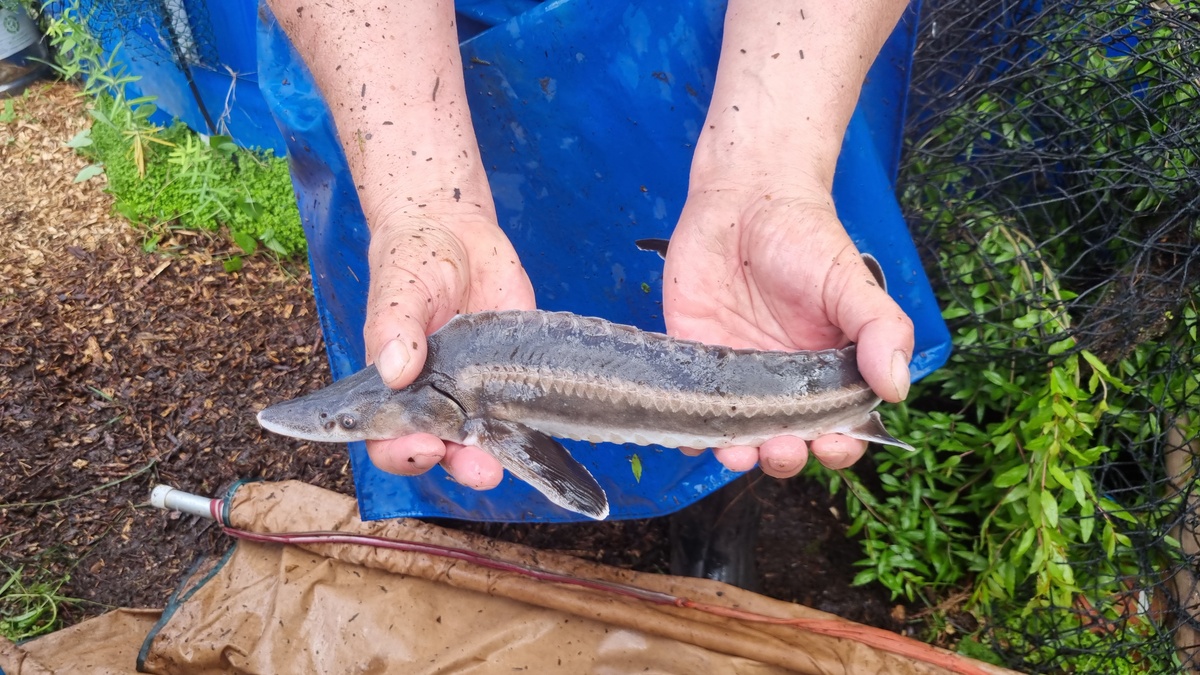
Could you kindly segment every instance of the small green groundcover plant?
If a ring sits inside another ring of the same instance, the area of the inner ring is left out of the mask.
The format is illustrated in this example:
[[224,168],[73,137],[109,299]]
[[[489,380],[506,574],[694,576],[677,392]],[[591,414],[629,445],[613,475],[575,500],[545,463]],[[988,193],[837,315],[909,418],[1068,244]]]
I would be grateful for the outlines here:
[[21,568],[13,568],[0,564],[0,636],[15,642],[28,639],[51,632],[61,624],[60,608],[73,600],[60,595],[59,590],[68,580],[67,576],[49,574],[46,570],[27,572]]
[[[202,137],[178,122],[165,129],[149,121],[156,111],[153,96],[128,97],[128,86],[138,80],[121,65],[119,47],[108,53],[88,31],[86,16],[77,4],[44,19],[45,30],[56,55],[56,69],[66,79],[82,82],[82,94],[89,99],[88,112],[94,124],[71,139],[67,144],[95,161],[80,172],[75,181],[87,180],[104,172],[108,180],[108,189],[116,198],[116,209],[131,222],[156,229],[166,226],[209,231],[226,227],[234,241],[247,255],[262,246],[284,257],[305,252],[306,244],[293,194],[286,160],[265,152],[242,150],[226,135]],[[241,267],[239,256],[225,262],[230,272]],[[159,234],[149,237],[150,244],[156,243]]]

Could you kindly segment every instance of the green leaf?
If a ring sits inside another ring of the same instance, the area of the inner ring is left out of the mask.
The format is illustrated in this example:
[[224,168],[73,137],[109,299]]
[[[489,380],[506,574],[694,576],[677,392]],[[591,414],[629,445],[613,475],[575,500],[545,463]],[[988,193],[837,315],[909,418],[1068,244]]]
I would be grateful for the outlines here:
[[91,138],[91,128],[87,128],[80,131],[66,143],[67,147],[74,149],[90,146],[94,143]]
[[80,170],[73,180],[73,183],[80,183],[88,180],[96,176],[101,175],[104,171],[104,167],[103,163],[95,163],[87,166]]
[[1111,560],[1114,554],[1116,542],[1116,537],[1115,532],[1110,522],[1106,522],[1102,530],[1102,544],[1107,558]]
[[1029,468],[1022,464],[1011,468],[999,475],[992,481],[996,488],[1008,488],[1024,481],[1028,475]]
[[1068,487],[1073,491],[1075,497],[1078,503],[1083,503],[1088,501],[1088,490],[1086,489],[1080,472],[1076,471],[1073,476],[1072,485]]
[[1093,369],[1102,376],[1105,381],[1115,386],[1122,392],[1128,392],[1132,389],[1127,385],[1111,375],[1105,364],[1089,351],[1084,350],[1079,353]]
[[123,217],[132,222],[138,222],[140,215],[132,204],[121,201],[117,201],[114,205],[114,210]]
[[156,233],[145,240],[142,244],[142,248],[144,252],[149,253],[154,252],[157,248],[163,234]]
[[260,220],[263,216],[265,212],[261,206],[250,198],[237,200],[234,205],[237,210],[245,216],[252,222]]
[[266,247],[282,256],[288,255],[287,249],[279,242],[276,239],[272,238],[266,240],[263,242]]
[[235,256],[222,262],[225,272],[230,273],[236,272],[241,270],[243,266],[243,259],[239,256]]
[[1094,505],[1090,501],[1081,504],[1080,535],[1082,542],[1087,543],[1091,538],[1094,528],[1096,520],[1094,516]]
[[95,119],[103,123],[112,128],[116,128],[116,126],[104,112],[97,108],[89,108],[88,113]]
[[1013,555],[1013,558],[1019,558],[1025,554],[1029,549],[1033,542],[1036,532],[1035,528],[1028,528],[1025,531]]
[[872,568],[873,569],[866,569],[858,573],[854,578],[851,583],[852,586],[861,586],[872,582],[878,579],[878,573],[876,569]]
[[631,466],[632,472],[636,482],[640,483],[643,471],[643,467],[639,455],[635,453],[629,459]]
[[1073,489],[1074,485],[1073,481],[1067,475],[1056,463],[1049,466],[1049,473],[1059,485],[1066,489],[1071,490]]
[[1058,526],[1058,504],[1051,492],[1047,491],[1040,492],[1041,509],[1043,514],[1049,527],[1054,528]]
[[251,235],[245,232],[239,231],[232,231],[232,237],[236,245],[240,247],[246,255],[251,255],[256,251],[258,244],[256,239]]
[[1128,512],[1129,511],[1108,497],[1102,497],[1100,507],[1109,515],[1118,518],[1136,526],[1139,524],[1136,518]]

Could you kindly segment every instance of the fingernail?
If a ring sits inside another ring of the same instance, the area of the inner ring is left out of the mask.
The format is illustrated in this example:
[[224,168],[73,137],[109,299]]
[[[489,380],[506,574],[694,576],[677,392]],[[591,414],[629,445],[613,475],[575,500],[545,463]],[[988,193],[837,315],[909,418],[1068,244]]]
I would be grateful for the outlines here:
[[398,380],[404,372],[410,358],[409,350],[401,339],[393,339],[384,346],[376,361],[377,368],[383,381],[389,385]]
[[890,377],[893,385],[898,393],[899,399],[902,400],[906,398],[910,388],[911,383],[911,379],[909,367],[909,357],[902,351],[896,350],[893,355],[890,373]]

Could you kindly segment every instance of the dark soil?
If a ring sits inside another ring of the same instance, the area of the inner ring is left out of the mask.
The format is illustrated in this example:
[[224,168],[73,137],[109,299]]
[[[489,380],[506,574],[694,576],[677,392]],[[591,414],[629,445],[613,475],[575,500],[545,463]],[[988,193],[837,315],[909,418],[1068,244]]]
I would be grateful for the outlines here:
[[[254,413],[266,405],[323,386],[329,375],[306,269],[255,256],[238,273],[225,273],[222,264],[234,251],[200,233],[173,231],[147,253],[140,234],[111,217],[111,201],[99,179],[75,185],[70,181],[85,163],[62,146],[86,121],[71,89],[58,84],[22,100],[17,121],[0,124],[0,221],[7,235],[0,242],[0,465],[0,562],[34,574],[70,575],[62,594],[89,601],[69,608],[69,622],[118,606],[161,607],[194,558],[221,551],[230,544],[208,521],[152,509],[146,503],[152,485],[164,483],[211,496],[240,478],[299,479],[346,494],[354,492],[347,459],[339,449],[269,436],[255,425]],[[844,536],[846,524],[823,486],[801,479],[782,481],[765,478],[754,484],[754,497],[763,503],[758,561],[763,593],[875,625],[896,629],[886,591],[878,587],[849,587],[861,549]],[[642,571],[666,572],[669,556],[666,520],[569,525],[471,525],[495,537]]]

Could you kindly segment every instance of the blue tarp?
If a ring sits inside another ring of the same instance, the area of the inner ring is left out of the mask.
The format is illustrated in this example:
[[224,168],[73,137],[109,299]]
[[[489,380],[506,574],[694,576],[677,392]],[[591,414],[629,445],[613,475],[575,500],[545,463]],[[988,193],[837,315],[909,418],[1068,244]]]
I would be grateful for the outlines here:
[[[500,222],[512,240],[534,284],[540,306],[661,330],[661,260],[634,247],[636,238],[668,237],[682,208],[692,148],[703,123],[715,73],[724,12],[722,3],[571,0],[459,0],[457,6],[469,99]],[[104,46],[141,79],[129,92],[157,96],[160,122],[175,117],[204,133],[205,123],[185,75],[189,72],[211,117],[242,146],[287,150],[308,241],[318,308],[335,377],[346,376],[363,366],[362,326],[368,276],[365,255],[368,233],[331,120],[308,72],[267,10],[241,0],[185,0],[170,18],[150,11],[115,14],[107,2],[85,2],[82,9],[109,27]],[[838,212],[858,246],[881,260],[893,295],[916,323],[915,379],[942,365],[951,343],[893,194],[918,3],[913,4],[871,70],[841,154],[833,192]],[[349,448],[363,517],[442,516],[480,520],[574,520],[578,517],[552,506],[529,487],[509,478],[497,489],[482,494],[456,485],[439,467],[416,479],[391,476],[373,468],[361,443]],[[608,493],[615,519],[661,515],[689,504],[735,478],[709,455],[693,460],[673,450],[566,443],[572,453],[592,470]],[[169,33],[191,23],[183,33],[187,68],[182,68]],[[629,461],[636,453],[643,467],[641,481],[635,481]]]
[[[565,0],[542,4],[520,3],[522,12],[489,28],[497,13],[482,11],[472,14],[479,32],[462,43],[469,101],[501,223],[522,258],[543,308],[576,312],[662,331],[661,259],[635,249],[634,239],[669,236],[684,203],[692,148],[704,120],[719,53],[723,11],[701,2],[660,3]],[[347,375],[363,367],[363,311],[367,288],[367,230],[331,119],[306,69],[277,24],[267,16],[259,28],[259,82],[284,134],[309,245],[318,305],[335,377]],[[914,378],[940,367],[948,355],[949,338],[892,191],[914,17],[911,12],[880,58],[849,129],[837,171],[834,195],[838,212],[859,247],[879,258],[890,281],[890,291],[918,326]],[[480,520],[576,520],[580,517],[553,506],[527,485],[508,477],[497,489],[482,493],[457,485],[439,466],[420,478],[395,477],[374,468],[360,443],[349,448],[362,517],[438,516]],[[681,508],[736,478],[710,455],[690,459],[673,450],[567,442],[568,450],[591,470],[609,495],[613,518],[658,516]],[[633,477],[629,459],[637,454],[643,468],[640,482]]]

